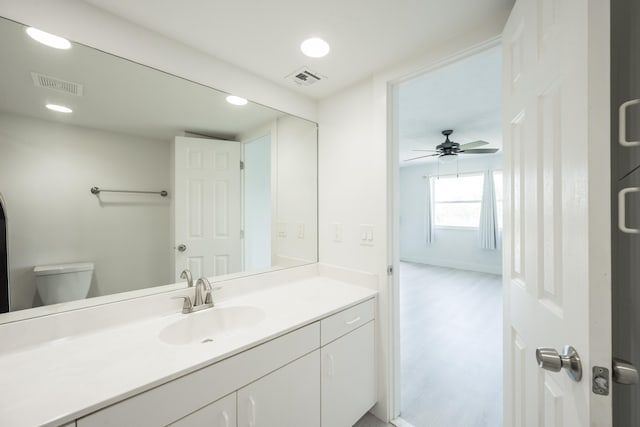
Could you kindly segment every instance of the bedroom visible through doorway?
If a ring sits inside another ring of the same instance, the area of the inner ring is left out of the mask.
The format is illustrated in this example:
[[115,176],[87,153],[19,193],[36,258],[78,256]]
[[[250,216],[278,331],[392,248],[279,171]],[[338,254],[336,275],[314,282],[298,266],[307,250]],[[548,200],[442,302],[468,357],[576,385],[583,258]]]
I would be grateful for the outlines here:
[[399,323],[400,371],[399,387],[400,415],[399,426],[498,427],[503,425],[502,416],[502,192],[501,47],[496,46],[398,84],[395,91],[397,111],[396,136],[399,147]]

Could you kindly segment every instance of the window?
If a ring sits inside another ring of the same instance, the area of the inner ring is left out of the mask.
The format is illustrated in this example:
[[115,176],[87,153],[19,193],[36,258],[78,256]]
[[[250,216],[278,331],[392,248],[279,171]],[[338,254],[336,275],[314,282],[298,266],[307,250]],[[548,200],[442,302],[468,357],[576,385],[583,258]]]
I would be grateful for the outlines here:
[[[467,174],[458,176],[444,176],[431,178],[434,207],[434,226],[475,228],[479,226],[484,179],[483,174]],[[498,228],[502,230],[503,222],[503,176],[502,171],[493,171],[498,224]]]
[[483,189],[483,174],[467,174],[469,175],[451,176],[443,176],[431,178],[433,192],[434,208],[434,222],[435,226],[453,227],[461,227],[478,228],[480,219],[481,205]]

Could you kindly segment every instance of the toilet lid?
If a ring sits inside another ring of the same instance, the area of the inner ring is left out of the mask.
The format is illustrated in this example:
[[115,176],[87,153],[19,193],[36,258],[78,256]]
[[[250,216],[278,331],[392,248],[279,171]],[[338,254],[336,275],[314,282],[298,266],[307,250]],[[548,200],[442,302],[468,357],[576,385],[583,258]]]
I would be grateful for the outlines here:
[[94,263],[71,263],[69,264],[50,265],[40,266],[36,266],[33,271],[36,276],[59,274],[84,271],[89,271],[94,269]]

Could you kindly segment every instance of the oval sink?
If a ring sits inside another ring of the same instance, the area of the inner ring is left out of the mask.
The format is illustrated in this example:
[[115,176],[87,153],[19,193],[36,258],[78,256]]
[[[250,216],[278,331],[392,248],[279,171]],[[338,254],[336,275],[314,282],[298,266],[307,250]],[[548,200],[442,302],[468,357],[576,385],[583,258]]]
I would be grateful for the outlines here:
[[232,334],[249,328],[261,322],[265,317],[264,312],[256,307],[248,306],[235,306],[233,307],[215,307],[198,312],[188,314],[183,318],[163,328],[159,334],[160,340],[168,344],[181,345],[214,341],[218,336]]

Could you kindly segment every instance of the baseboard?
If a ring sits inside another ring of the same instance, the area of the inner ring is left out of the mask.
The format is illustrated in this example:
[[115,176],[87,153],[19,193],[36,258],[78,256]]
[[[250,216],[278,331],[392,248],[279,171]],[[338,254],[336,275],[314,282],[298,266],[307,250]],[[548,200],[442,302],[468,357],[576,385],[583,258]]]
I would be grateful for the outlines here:
[[502,275],[501,266],[487,265],[476,263],[471,263],[459,262],[454,260],[444,259],[431,259],[427,260],[408,257],[401,257],[401,261],[437,266],[458,269],[493,274]]

